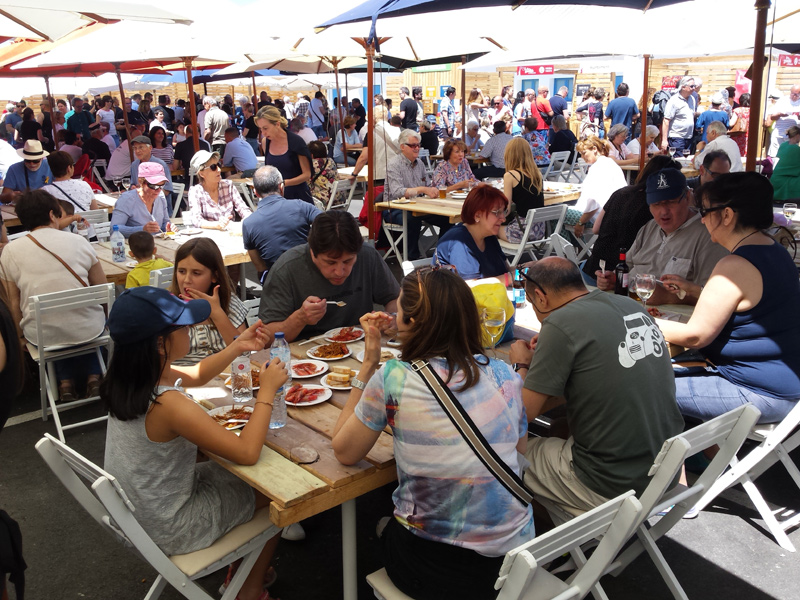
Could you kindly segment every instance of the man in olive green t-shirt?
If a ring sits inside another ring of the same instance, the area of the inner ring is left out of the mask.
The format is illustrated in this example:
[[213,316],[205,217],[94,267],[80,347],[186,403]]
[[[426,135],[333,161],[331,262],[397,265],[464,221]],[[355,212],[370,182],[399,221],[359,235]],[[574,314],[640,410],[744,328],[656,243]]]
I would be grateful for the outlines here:
[[683,421],[676,404],[674,376],[664,338],[651,317],[634,300],[596,290],[588,292],[578,269],[567,260],[551,257],[535,263],[526,273],[526,293],[542,326],[539,335],[529,344],[519,340],[512,345],[511,358],[524,380],[523,397],[529,421],[557,405],[566,402],[570,439],[538,438],[529,440],[526,456],[531,464],[525,475],[525,481],[535,494],[550,500],[576,516],[632,488],[639,496],[649,482],[648,472],[664,441],[682,431]]

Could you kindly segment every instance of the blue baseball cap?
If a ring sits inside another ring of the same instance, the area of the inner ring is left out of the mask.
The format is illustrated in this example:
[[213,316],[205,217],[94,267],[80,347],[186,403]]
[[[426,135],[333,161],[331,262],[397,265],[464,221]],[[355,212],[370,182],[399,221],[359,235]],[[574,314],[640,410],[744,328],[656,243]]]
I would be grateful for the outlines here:
[[188,326],[202,322],[210,316],[211,308],[209,302],[201,299],[185,301],[160,288],[143,286],[125,290],[114,303],[107,324],[111,336],[114,342],[124,344],[134,343],[156,335],[172,327]]
[[646,185],[646,192],[647,204],[651,205],[668,200],[672,200],[680,197],[686,191],[686,179],[682,172],[673,168],[665,168],[648,177]]

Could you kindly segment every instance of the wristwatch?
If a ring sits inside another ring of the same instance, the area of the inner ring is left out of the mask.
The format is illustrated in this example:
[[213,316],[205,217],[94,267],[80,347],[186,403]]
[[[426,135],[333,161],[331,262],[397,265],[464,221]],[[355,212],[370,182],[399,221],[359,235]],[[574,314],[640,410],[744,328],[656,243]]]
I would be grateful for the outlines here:
[[521,369],[528,369],[529,365],[526,363],[514,363],[513,365],[513,369],[516,373],[517,372]]
[[353,377],[350,382],[351,386],[363,391],[366,387],[366,383],[360,380],[355,377]]

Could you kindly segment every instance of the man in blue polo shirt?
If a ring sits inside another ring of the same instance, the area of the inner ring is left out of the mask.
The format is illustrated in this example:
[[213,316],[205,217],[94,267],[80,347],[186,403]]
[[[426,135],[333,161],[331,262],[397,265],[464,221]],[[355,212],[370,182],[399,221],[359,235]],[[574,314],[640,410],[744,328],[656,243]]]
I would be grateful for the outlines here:
[[306,243],[312,222],[322,212],[312,204],[295,200],[288,200],[283,197],[284,186],[283,177],[275,167],[267,165],[258,169],[253,178],[253,183],[256,193],[260,199],[256,211],[242,222],[242,230],[244,245],[253,263],[259,272],[267,271],[280,256],[287,250]]
[[617,86],[617,97],[608,104],[605,114],[605,118],[611,120],[611,126],[618,124],[624,124],[629,130],[625,143],[631,141],[631,134],[633,130],[633,123],[638,120],[639,110],[634,100],[628,97],[629,91],[629,86],[623,82]]
[[3,191],[0,195],[0,202],[7,204],[14,201],[28,190],[38,189],[52,182],[53,178],[48,163],[45,159],[49,153],[43,150],[40,140],[27,140],[22,148],[17,150],[23,161],[11,165],[6,174]]
[[224,156],[222,161],[224,166],[229,166],[233,165],[237,172],[242,172],[244,177],[251,177],[259,165],[256,155],[253,149],[240,135],[238,128],[234,127],[229,127],[225,132],[225,145]]

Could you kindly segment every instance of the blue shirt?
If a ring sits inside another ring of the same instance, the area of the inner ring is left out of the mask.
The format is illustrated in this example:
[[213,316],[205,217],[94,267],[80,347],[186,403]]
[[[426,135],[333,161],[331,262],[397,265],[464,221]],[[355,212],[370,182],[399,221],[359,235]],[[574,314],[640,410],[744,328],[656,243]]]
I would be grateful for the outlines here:
[[[16,125],[22,121],[22,117],[15,112],[10,112],[5,116],[4,124],[10,125],[16,130]],[[7,140],[11,144],[13,144],[14,138],[14,133],[6,133],[4,127],[4,134]]]
[[554,117],[559,115],[563,115],[565,110],[568,108],[568,103],[560,94],[556,94],[549,99],[551,109],[554,113]]
[[438,257],[440,263],[454,265],[463,279],[478,279],[498,276],[508,272],[505,256],[495,236],[488,236],[485,240],[485,251],[481,252],[471,234],[465,225],[460,224],[448,230],[439,240],[436,253],[432,262],[435,266]]
[[623,124],[631,130],[633,116],[639,114],[639,110],[634,100],[627,96],[622,96],[610,101],[605,112],[605,117],[611,119],[611,126],[618,124]]
[[4,186],[12,190],[23,191],[27,189],[36,190],[52,182],[53,178],[48,162],[44,158],[39,168],[35,171],[31,171],[26,168],[23,162],[19,162],[10,166],[7,171]]
[[[170,169],[164,161],[152,155],[151,157],[147,162],[152,162],[161,165],[164,170],[166,182],[165,188],[164,189],[170,192],[173,192],[173,186]],[[138,185],[138,168],[141,162],[139,159],[135,159],[131,165],[130,171],[131,181],[132,185]]]
[[[345,162],[342,150],[342,131],[338,130],[336,136],[336,142],[334,148],[334,160],[337,162]],[[354,130],[348,133],[345,129],[346,135],[345,142],[347,146],[357,145],[361,143],[358,132]]]
[[246,250],[256,250],[269,267],[287,250],[306,243],[311,224],[321,211],[312,204],[296,200],[288,200],[277,194],[272,194],[260,199],[255,213],[243,220],[242,227],[244,246]]
[[167,230],[169,219],[164,193],[159,193],[153,206],[152,214],[148,211],[137,190],[132,189],[120,195],[115,205],[111,218],[111,225],[119,225],[120,232],[127,238],[134,232],[142,231],[145,224],[151,221],[157,221],[162,232]]
[[707,135],[708,125],[713,122],[716,121],[722,122],[727,128],[729,124],[729,118],[727,113],[723,110],[710,109],[703,112],[697,119],[695,127],[703,130],[703,142],[707,142]]
[[252,147],[241,138],[239,137],[226,144],[224,153],[223,166],[229,166],[233,164],[237,171],[245,171],[259,168],[258,161],[255,153]]

